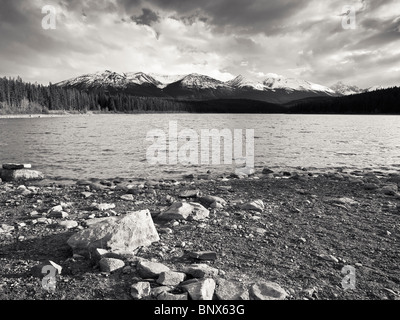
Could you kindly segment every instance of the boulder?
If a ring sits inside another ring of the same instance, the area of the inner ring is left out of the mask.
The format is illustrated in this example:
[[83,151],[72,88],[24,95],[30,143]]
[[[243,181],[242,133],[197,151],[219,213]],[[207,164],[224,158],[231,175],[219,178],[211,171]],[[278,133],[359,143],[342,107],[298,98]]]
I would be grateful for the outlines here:
[[131,295],[135,300],[139,300],[144,298],[150,295],[151,291],[151,288],[149,283],[147,282],[140,282],[133,284],[131,287]]
[[245,204],[241,206],[241,209],[246,210],[250,210],[259,212],[263,212],[264,208],[265,208],[264,204],[262,200],[256,200]]
[[233,281],[229,281],[221,278],[217,281],[218,285],[216,289],[216,295],[219,300],[249,300],[249,293],[247,288],[241,283]]
[[193,264],[189,266],[185,268],[184,268],[183,272],[195,278],[199,278],[212,277],[217,276],[219,272],[219,270],[210,266],[206,264]]
[[3,164],[2,167],[3,169],[8,170],[15,170],[26,169],[30,169],[32,168],[31,164],[19,164],[9,163],[7,164]]
[[110,258],[102,258],[99,263],[100,269],[103,272],[108,272],[110,273],[123,268],[125,265],[124,261],[118,259]]
[[216,284],[214,280],[209,278],[208,279],[204,279],[200,281],[184,285],[181,287],[184,291],[188,293],[192,300],[212,300],[215,290]]
[[147,246],[160,240],[152,219],[149,210],[141,210],[143,211],[129,212],[125,216],[120,218],[103,220],[90,226],[88,229],[80,231],[68,239],[68,243],[75,253],[90,257],[92,251],[98,248],[108,249],[116,253],[131,253],[140,247]]
[[273,282],[266,281],[264,282],[256,283],[251,286],[249,292],[250,290],[250,296],[251,300],[284,300],[287,296],[287,295],[286,291],[277,284]]
[[188,220],[189,218],[197,221],[205,219],[209,216],[210,212],[200,204],[191,202],[190,203],[184,202],[177,202],[172,205],[168,210],[162,213],[156,218],[169,221],[172,220]]
[[178,285],[185,280],[186,275],[184,273],[171,271],[166,271],[168,272],[162,272],[157,280],[157,283],[164,286],[176,286]]
[[26,169],[15,170],[11,170],[1,169],[0,172],[0,178],[4,181],[24,181],[39,180],[43,180],[45,177],[43,173],[39,171]]
[[142,260],[138,262],[137,266],[137,270],[140,276],[145,279],[148,278],[156,278],[160,276],[163,272],[169,272],[170,268],[160,263],[148,261],[146,260]]

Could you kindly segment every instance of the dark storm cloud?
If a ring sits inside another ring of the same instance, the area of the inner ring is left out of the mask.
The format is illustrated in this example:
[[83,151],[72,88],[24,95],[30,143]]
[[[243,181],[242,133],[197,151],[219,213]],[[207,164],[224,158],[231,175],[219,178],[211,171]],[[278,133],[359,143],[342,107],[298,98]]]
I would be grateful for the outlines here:
[[[373,81],[382,69],[398,70],[400,30],[400,6],[398,0],[333,0],[328,2],[312,0],[98,0],[0,0],[0,75],[21,75],[25,79],[42,82],[60,80],[68,76],[74,76],[107,68],[122,72],[153,68],[158,73],[202,72],[201,66],[211,75],[215,70],[235,75],[242,73],[246,76],[257,74],[277,73],[287,76],[299,76],[323,84],[329,84],[358,73],[359,86],[368,81],[367,74]],[[57,29],[52,31],[42,30],[41,23],[43,15],[40,7],[46,4],[57,6]],[[345,30],[341,25],[343,9],[347,4],[356,6],[357,26],[356,30]]]
[[132,16],[131,19],[135,22],[140,25],[145,25],[150,26],[154,23],[159,21],[161,19],[160,18],[157,13],[147,8],[143,8],[142,10],[142,14],[138,16]]
[[[291,0],[270,1],[260,0],[222,0],[218,1],[212,0],[205,0],[201,1],[195,0],[151,0],[147,1],[143,1],[143,5],[151,5],[160,9],[176,13],[175,17],[178,17],[186,22],[190,21],[197,17],[211,24],[215,29],[215,31],[226,32],[257,33],[260,32],[267,34],[276,33],[280,25],[284,24],[293,15],[307,7],[310,1],[306,0],[299,0],[295,1]],[[134,0],[134,6],[130,0],[118,0],[127,10],[131,10],[139,4]]]

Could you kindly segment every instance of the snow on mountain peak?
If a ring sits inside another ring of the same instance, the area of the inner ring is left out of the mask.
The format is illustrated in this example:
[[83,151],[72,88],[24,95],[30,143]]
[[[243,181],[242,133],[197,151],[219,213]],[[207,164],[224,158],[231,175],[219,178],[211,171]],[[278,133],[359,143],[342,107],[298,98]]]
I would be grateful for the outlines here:
[[215,79],[208,76],[202,75],[195,73],[193,73],[186,76],[180,81],[182,86],[189,88],[211,89],[217,89],[217,88],[225,86],[224,82]]
[[274,76],[266,78],[263,82],[263,85],[270,90],[283,89],[287,91],[303,91],[322,92],[330,94],[336,94],[333,90],[327,87],[317,84],[304,80],[292,78],[287,78],[280,76],[272,74]]

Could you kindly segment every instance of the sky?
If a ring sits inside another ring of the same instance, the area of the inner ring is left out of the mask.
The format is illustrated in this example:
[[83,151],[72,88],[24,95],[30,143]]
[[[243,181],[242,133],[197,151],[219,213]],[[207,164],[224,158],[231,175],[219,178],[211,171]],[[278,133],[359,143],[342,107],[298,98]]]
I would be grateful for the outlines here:
[[[400,86],[400,0],[347,0],[343,1],[297,0],[106,0],[0,0],[0,76],[14,77],[19,76],[25,81],[48,84],[99,71],[160,73],[169,75],[195,73],[204,74],[226,82],[240,74],[252,80],[261,80],[275,74],[293,78],[298,78],[329,86],[339,81],[364,88],[375,86]],[[52,16],[45,6],[52,6],[55,10]],[[48,28],[50,22],[55,22],[53,30]]]

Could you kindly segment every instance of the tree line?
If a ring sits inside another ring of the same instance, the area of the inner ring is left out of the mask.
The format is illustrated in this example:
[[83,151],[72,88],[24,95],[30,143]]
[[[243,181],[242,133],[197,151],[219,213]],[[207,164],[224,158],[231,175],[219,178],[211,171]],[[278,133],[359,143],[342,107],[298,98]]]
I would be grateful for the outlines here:
[[102,112],[136,113],[155,112],[186,112],[209,113],[281,113],[360,114],[400,114],[400,88],[396,87],[355,95],[340,97],[316,98],[293,102],[289,105],[285,106],[252,100],[238,99],[234,100],[224,99],[201,101],[186,101],[169,98],[136,96],[124,93],[108,92],[104,89],[99,89],[87,91],[70,88],[65,88],[51,84],[47,86],[23,82],[21,77],[15,78],[0,78],[0,114],[39,113],[48,113],[56,111],[64,111],[85,113],[89,111]]
[[291,106],[289,110],[290,113],[311,114],[400,114],[400,87],[395,87],[354,95],[332,98],[324,98],[311,100],[302,102],[298,102]]
[[51,84],[47,86],[23,82],[21,78],[19,77],[15,79],[11,78],[0,78],[0,114],[31,113],[47,113],[60,110],[66,111],[79,112],[95,111],[102,112],[120,112],[124,113],[147,112],[182,112],[190,110],[190,106],[183,102],[176,101],[172,99],[167,99],[148,97],[141,97],[124,94],[111,94],[102,89],[88,92],[76,89],[64,88]]

